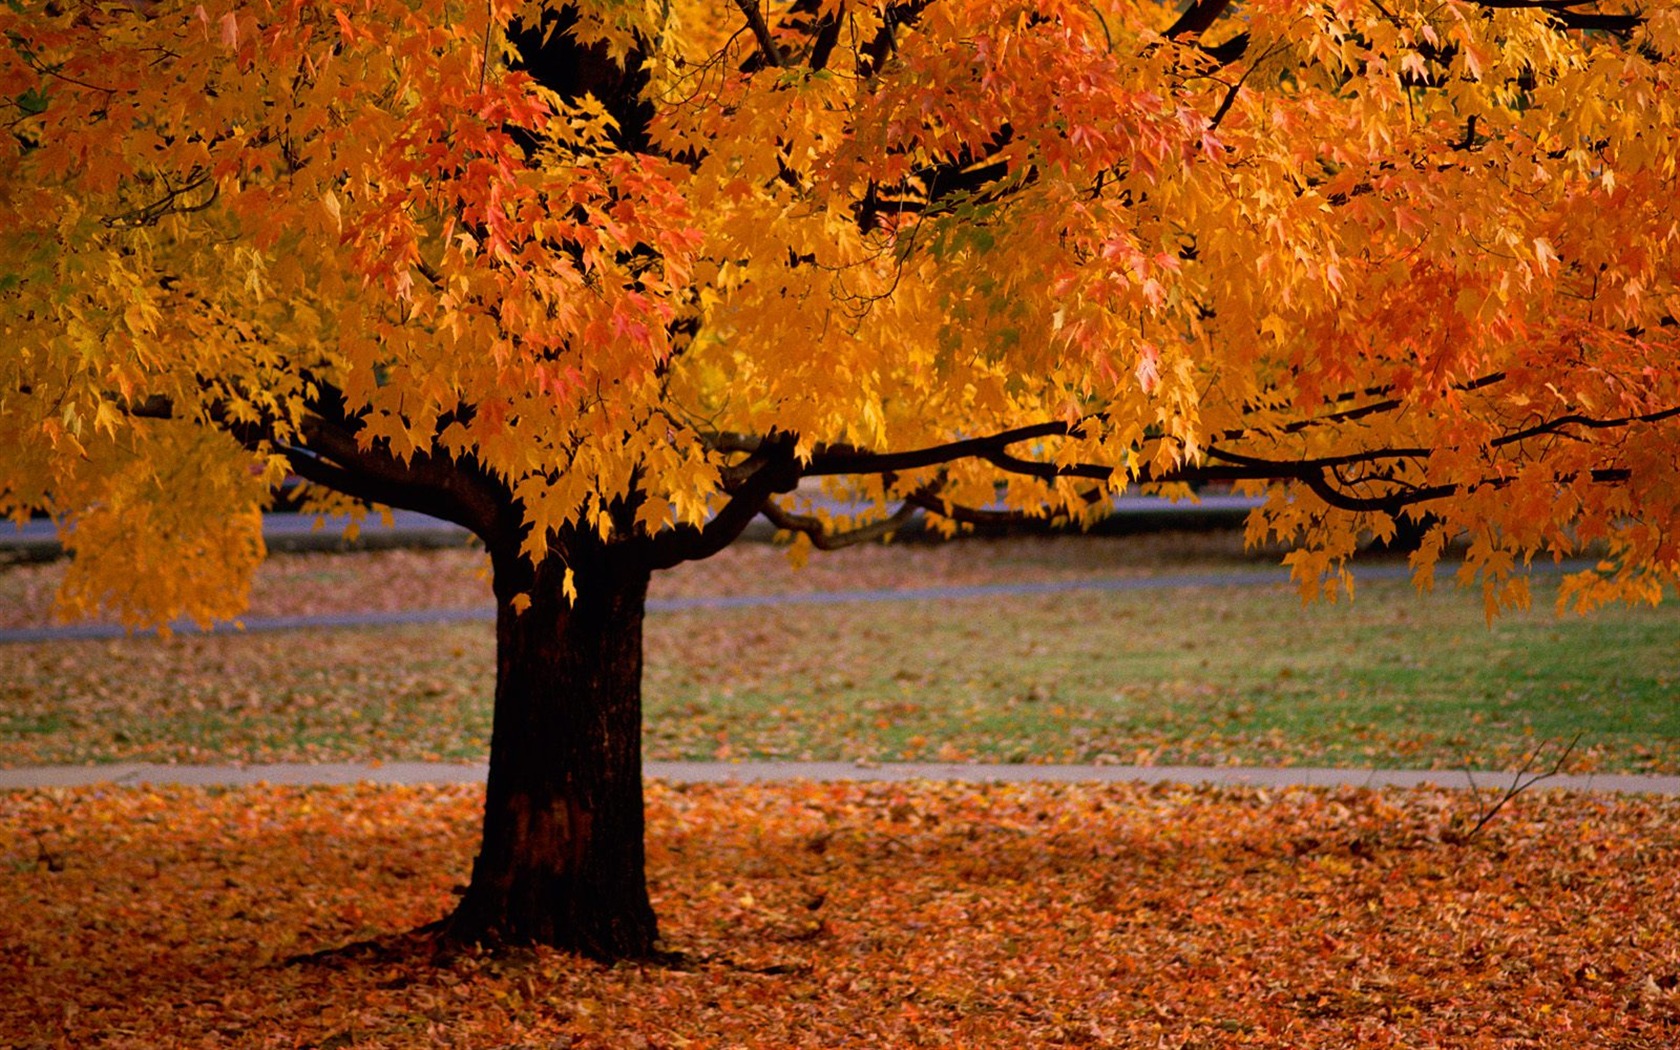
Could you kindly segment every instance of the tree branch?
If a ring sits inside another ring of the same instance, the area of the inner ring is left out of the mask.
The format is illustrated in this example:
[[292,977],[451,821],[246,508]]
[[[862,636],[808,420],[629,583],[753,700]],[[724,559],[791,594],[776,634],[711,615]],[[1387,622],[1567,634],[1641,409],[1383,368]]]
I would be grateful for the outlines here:
[[796,514],[779,507],[773,502],[767,502],[762,509],[764,516],[779,529],[803,533],[809,537],[814,547],[827,551],[883,538],[907,524],[919,510],[919,506],[908,498],[894,514],[883,520],[838,533],[828,531],[820,520],[814,517]]
[[301,427],[302,447],[285,450],[297,474],[361,499],[419,511],[464,526],[488,543],[518,523],[509,520],[514,501],[504,487],[473,465],[439,452],[418,452],[405,461],[376,446],[362,449],[355,436],[355,424],[326,404],[305,417]]
[[860,50],[860,60],[858,64],[858,74],[866,78],[873,77],[881,71],[885,64],[887,56],[896,49],[896,33],[900,27],[913,23],[933,0],[908,0],[902,3],[889,4],[882,13],[882,24],[875,37]]
[[[1232,452],[1213,447],[1206,453],[1214,463],[1180,466],[1167,471],[1147,470],[1136,479],[1143,484],[1186,482],[1293,479],[1308,485],[1323,500],[1342,509],[1395,511],[1408,504],[1446,496],[1458,489],[1452,485],[1400,490],[1382,497],[1355,496],[1335,487],[1325,473],[1336,468],[1389,459],[1422,457],[1431,450],[1421,448],[1375,449],[1309,460],[1275,459]],[[930,467],[969,457],[982,458],[1008,472],[1044,479],[1081,478],[1103,482],[1112,481],[1116,469],[1100,463],[1055,464],[1023,459],[1007,452],[1008,446],[1021,441],[1053,436],[1080,437],[1078,426],[1063,423],[1043,423],[903,453],[870,453],[840,446],[818,451],[803,473],[810,475],[884,473]]]
[[1210,27],[1231,6],[1232,0],[1193,0],[1190,6],[1183,11],[1175,22],[1165,31],[1164,36],[1170,39],[1185,35],[1198,35]]
[[723,452],[745,452],[750,454],[759,450],[763,445],[766,439],[757,435],[732,432],[720,432],[709,436],[707,440],[711,448]]
[[1603,31],[1626,36],[1646,21],[1644,13],[1608,14],[1594,11],[1582,12],[1571,9],[1584,5],[1589,0],[1471,0],[1477,5],[1485,8],[1545,11],[1559,25],[1567,29],[1589,31]]
[[1565,427],[1577,426],[1589,429],[1612,429],[1629,426],[1635,423],[1656,423],[1680,416],[1680,406],[1670,408],[1640,415],[1603,419],[1577,414],[1568,414],[1498,438],[1490,442],[1491,447],[1501,447],[1537,437],[1561,433]]
[[[964,524],[993,527],[1001,527],[1041,523],[1047,519],[1045,515],[1019,510],[990,510],[952,503],[930,492],[923,491],[910,494],[906,499],[925,510]],[[1086,503],[1094,503],[1101,498],[1097,490],[1083,494]]]
[[1332,484],[1327,472],[1337,467],[1389,458],[1399,458],[1428,450],[1393,450],[1381,449],[1335,457],[1324,457],[1315,461],[1278,461],[1214,448],[1208,448],[1208,457],[1230,464],[1244,474],[1243,480],[1275,480],[1286,479],[1299,481],[1328,505],[1350,511],[1395,513],[1407,506],[1449,496],[1460,490],[1459,484],[1443,484],[1432,486],[1414,486],[1395,480],[1383,479],[1397,488],[1384,496],[1356,496]]
[[130,416],[137,418],[161,419],[165,420],[174,418],[174,406],[172,400],[166,396],[153,394],[138,398],[130,399],[124,410]]
[[1015,474],[1034,477],[1044,480],[1052,480],[1062,478],[1080,478],[1099,481],[1108,481],[1112,476],[1115,469],[1099,464],[1084,463],[1061,465],[1025,459],[1000,451],[982,455],[985,459],[1001,469]]
[[775,41],[769,26],[754,0],[735,0],[736,7],[743,13],[752,31],[767,62],[772,66],[778,68],[785,68],[786,64],[785,59]]
[[899,472],[943,464],[969,457],[991,458],[997,455],[1013,461],[1006,453],[1007,446],[1023,441],[1049,437],[1081,437],[1078,427],[1060,422],[1050,422],[1015,428],[984,437],[972,438],[900,453],[874,453],[843,445],[819,446],[801,473],[806,476]]
[[808,61],[808,68],[814,72],[825,69],[833,51],[838,42],[843,24],[841,16],[843,10],[825,16],[819,21],[815,38]]
[[[1316,426],[1354,421],[1373,415],[1400,409],[1407,403],[1401,399],[1391,396],[1392,387],[1376,387],[1330,399],[1330,403],[1341,403],[1359,396],[1380,397],[1384,399],[1366,405],[1294,421],[1274,431],[1280,434],[1295,434]],[[1453,386],[1455,392],[1472,392],[1503,381],[1508,377],[1502,371],[1488,374]],[[1217,440],[1234,441],[1253,436],[1257,431],[1247,428],[1238,428],[1221,432]]]
[[793,435],[782,433],[757,441],[748,462],[731,469],[736,480],[725,483],[732,488],[730,500],[703,528],[685,524],[659,533],[645,541],[644,558],[650,567],[656,569],[669,568],[685,561],[702,559],[716,553],[734,541],[751,521],[765,508],[775,493],[791,491],[797,483],[799,476]]

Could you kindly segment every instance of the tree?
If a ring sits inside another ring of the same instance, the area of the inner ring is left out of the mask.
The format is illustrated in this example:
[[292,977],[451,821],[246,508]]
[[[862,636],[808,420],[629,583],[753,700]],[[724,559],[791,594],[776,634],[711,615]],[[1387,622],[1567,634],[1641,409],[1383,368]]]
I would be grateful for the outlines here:
[[[406,506],[463,524],[482,539],[493,562],[498,675],[483,840],[468,889],[441,934],[458,940],[552,944],[610,957],[648,953],[657,931],[643,883],[639,741],[641,616],[651,573],[720,550],[760,513],[810,547],[884,536],[918,507],[949,531],[984,519],[1000,494],[1015,513],[1090,522],[1120,488],[1227,479],[1268,495],[1249,531],[1285,538],[1304,593],[1340,587],[1359,538],[1429,515],[1415,567],[1425,584],[1450,535],[1470,538],[1459,576],[1481,586],[1490,612],[1526,598],[1518,565],[1605,544],[1605,565],[1566,582],[1570,603],[1655,598],[1680,572],[1680,372],[1676,369],[1680,218],[1675,142],[1680,13],[1610,0],[1197,0],[1179,14],[1148,0],[831,0],[542,4],[288,0],[11,4],[0,13],[0,209],[0,510],[55,515],[74,557],[61,598],[69,613],[112,610],[134,626],[237,613],[262,549],[258,513],[288,473],[306,479],[312,509]],[[858,521],[802,508],[797,482],[811,477],[877,508]]]

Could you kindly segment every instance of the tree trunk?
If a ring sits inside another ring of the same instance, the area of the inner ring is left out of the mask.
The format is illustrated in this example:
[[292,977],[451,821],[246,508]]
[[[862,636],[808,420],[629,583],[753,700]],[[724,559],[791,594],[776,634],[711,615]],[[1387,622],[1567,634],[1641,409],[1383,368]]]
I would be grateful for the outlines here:
[[[606,959],[645,956],[653,951],[657,930],[644,876],[641,716],[642,634],[649,568],[605,545],[593,544],[586,560],[573,555],[577,601],[571,605],[563,592],[565,566],[553,556],[534,569],[513,550],[491,550],[497,603],[497,674],[489,771],[481,845],[466,892],[443,928],[446,939],[498,945],[545,944]],[[524,594],[530,601],[522,613],[515,610],[515,597]]]

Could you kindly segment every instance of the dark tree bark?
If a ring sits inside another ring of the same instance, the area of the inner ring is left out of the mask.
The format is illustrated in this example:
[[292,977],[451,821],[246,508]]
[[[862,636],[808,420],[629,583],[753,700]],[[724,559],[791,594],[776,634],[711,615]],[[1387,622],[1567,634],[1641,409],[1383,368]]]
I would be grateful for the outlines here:
[[[497,673],[489,770],[480,846],[468,887],[454,912],[425,931],[444,945],[548,945],[605,959],[654,955],[658,929],[645,884],[641,735],[642,640],[647,591],[652,572],[712,555],[736,539],[774,493],[792,490],[799,478],[792,435],[773,434],[755,442],[750,456],[727,471],[729,498],[703,527],[684,525],[648,536],[634,525],[639,491],[613,504],[614,539],[604,541],[592,530],[569,525],[549,534],[549,555],[535,565],[520,552],[526,526],[524,508],[506,484],[468,460],[434,448],[401,459],[380,443],[363,445],[337,391],[328,388],[301,431],[309,446],[288,449],[295,471],[310,481],[361,499],[428,513],[461,525],[480,537],[491,557],[497,616]],[[574,573],[575,602],[566,595],[567,568]]]
[[[644,879],[641,713],[642,628],[650,570],[639,557],[622,548],[585,540],[570,546],[577,593],[575,605],[562,593],[566,564],[552,555],[534,569],[510,542],[491,547],[497,616],[497,673],[491,751],[481,844],[468,888],[442,932],[450,941],[496,945],[544,944],[609,960],[653,953],[657,930]],[[529,606],[517,613],[514,598],[528,595]]]

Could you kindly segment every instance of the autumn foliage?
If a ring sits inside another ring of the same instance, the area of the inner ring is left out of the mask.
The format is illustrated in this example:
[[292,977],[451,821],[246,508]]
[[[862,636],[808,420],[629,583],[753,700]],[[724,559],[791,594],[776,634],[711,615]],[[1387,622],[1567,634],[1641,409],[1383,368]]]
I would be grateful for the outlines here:
[[[483,526],[485,488],[503,494],[528,554],[559,546],[564,525],[620,536],[698,529],[729,500],[758,505],[797,475],[863,475],[861,493],[947,511],[989,503],[1001,477],[1016,507],[1085,518],[1124,482],[1227,476],[1276,484],[1254,527],[1298,540],[1304,587],[1409,506],[1435,516],[1420,568],[1460,529],[1497,605],[1513,559],[1610,541],[1610,579],[1579,581],[1570,598],[1653,597],[1675,570],[1676,471],[1674,70],[1680,15],[1618,4],[1195,2],[1176,22],[1157,3],[957,2],[569,8],[560,17],[509,4],[286,3],[20,6],[0,14],[0,93],[10,115],[0,143],[0,399],[0,511],[63,514],[78,566],[63,595],[71,611],[113,606],[132,620],[236,614],[259,545],[252,513],[289,468],[359,498],[423,503]],[[661,559],[705,553],[671,543]]]
[[1185,788],[806,784],[770,787],[654,787],[649,798],[650,879],[676,956],[662,964],[602,966],[551,952],[430,959],[369,951],[300,962],[298,957],[431,918],[450,898],[451,877],[473,847],[476,788],[82,790],[9,795],[0,804],[0,1040],[23,1047],[691,1047],[1236,1047],[1665,1048],[1680,1038],[1680,861],[1672,800],[1536,794],[1522,797],[1468,845],[1446,842],[1474,811],[1468,795],[1430,792],[1216,791]]

